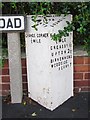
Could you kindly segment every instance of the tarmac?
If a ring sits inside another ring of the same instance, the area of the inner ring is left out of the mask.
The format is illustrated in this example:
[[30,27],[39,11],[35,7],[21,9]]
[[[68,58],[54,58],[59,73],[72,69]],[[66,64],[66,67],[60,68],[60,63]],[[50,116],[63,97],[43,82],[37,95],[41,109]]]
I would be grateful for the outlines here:
[[2,105],[2,118],[86,118],[90,119],[90,92],[85,92],[83,93],[79,93],[75,95],[69,99],[53,111],[51,111],[45,108],[37,103],[30,100],[29,100],[28,104],[26,101],[24,101],[20,104],[12,104],[8,102],[6,104],[5,99],[6,98],[3,98]]

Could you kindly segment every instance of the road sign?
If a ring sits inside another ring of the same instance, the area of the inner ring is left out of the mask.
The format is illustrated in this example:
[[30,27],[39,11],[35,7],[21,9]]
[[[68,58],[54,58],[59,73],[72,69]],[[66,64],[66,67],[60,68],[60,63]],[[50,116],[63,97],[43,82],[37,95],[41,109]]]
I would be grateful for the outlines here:
[[20,31],[24,30],[24,16],[0,16],[0,31]]

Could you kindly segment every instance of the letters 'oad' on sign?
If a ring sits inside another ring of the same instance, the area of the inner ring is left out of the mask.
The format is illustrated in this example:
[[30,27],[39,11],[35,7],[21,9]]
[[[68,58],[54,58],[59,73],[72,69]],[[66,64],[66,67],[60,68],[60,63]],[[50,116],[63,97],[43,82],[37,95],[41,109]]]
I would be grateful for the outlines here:
[[0,16],[0,31],[20,31],[24,30],[24,16]]

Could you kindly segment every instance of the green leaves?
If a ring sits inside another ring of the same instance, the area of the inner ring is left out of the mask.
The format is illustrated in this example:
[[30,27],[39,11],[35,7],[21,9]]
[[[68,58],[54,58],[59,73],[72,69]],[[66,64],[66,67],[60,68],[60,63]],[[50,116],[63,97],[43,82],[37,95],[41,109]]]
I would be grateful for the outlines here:
[[[52,35],[52,40],[56,41],[61,39],[62,36],[68,36],[68,32],[72,31],[73,29],[74,33],[74,40],[75,46],[77,43],[84,44],[86,50],[88,51],[90,51],[89,45],[90,47],[90,42],[85,42],[85,40],[88,41],[90,41],[89,37],[87,36],[90,36],[90,6],[90,2],[59,2],[50,2],[50,0],[48,0],[45,2],[35,2],[32,0],[33,2],[11,2],[13,1],[7,3],[7,2],[0,3],[0,8],[3,8],[3,11],[1,11],[5,14],[21,14],[28,15],[26,14],[36,15],[34,16],[36,17],[32,18],[35,24],[31,27],[35,28],[36,31],[37,29],[37,20],[36,22],[37,15],[43,15],[44,19],[44,22],[47,23],[46,15],[49,14],[55,14],[59,15],[64,14],[66,16],[67,14],[71,14],[73,15],[73,19],[71,24],[69,21],[66,21],[67,25],[64,29],[57,32],[59,33]],[[87,47],[88,45],[88,50],[87,49],[86,45]]]
[[70,32],[75,29],[73,25],[73,24],[68,21],[66,21],[66,22],[68,26],[66,28],[65,26],[63,30],[58,30],[58,34],[55,34],[55,32],[52,36],[52,40],[57,41],[58,41],[64,36],[65,37],[69,36],[69,32]]
[[55,33],[51,36],[52,38],[52,40],[56,41],[60,40],[61,36],[60,34],[55,34]]
[[84,34],[85,31],[86,33],[86,28],[82,28],[84,27],[82,26],[76,30],[78,31],[77,32],[81,33],[79,34]]
[[4,4],[0,2],[0,7],[1,9],[4,5]]
[[16,9],[17,8],[16,3],[17,2],[12,2],[10,3],[13,9]]

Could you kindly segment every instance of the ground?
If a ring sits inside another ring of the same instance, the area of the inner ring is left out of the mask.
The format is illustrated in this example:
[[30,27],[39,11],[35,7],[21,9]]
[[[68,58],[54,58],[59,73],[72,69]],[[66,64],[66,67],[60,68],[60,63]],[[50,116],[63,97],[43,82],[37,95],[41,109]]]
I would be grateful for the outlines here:
[[5,102],[5,98],[3,99],[2,106],[2,118],[89,118],[90,110],[90,106],[89,108],[90,104],[89,105],[90,101],[90,98],[89,100],[90,93],[79,93],[75,95],[73,96],[75,97],[72,97],[57,108],[53,111],[50,111],[38,104],[29,100],[29,103],[28,101],[26,105],[26,101],[24,99],[23,103],[19,104],[12,104],[8,102],[8,103]]

